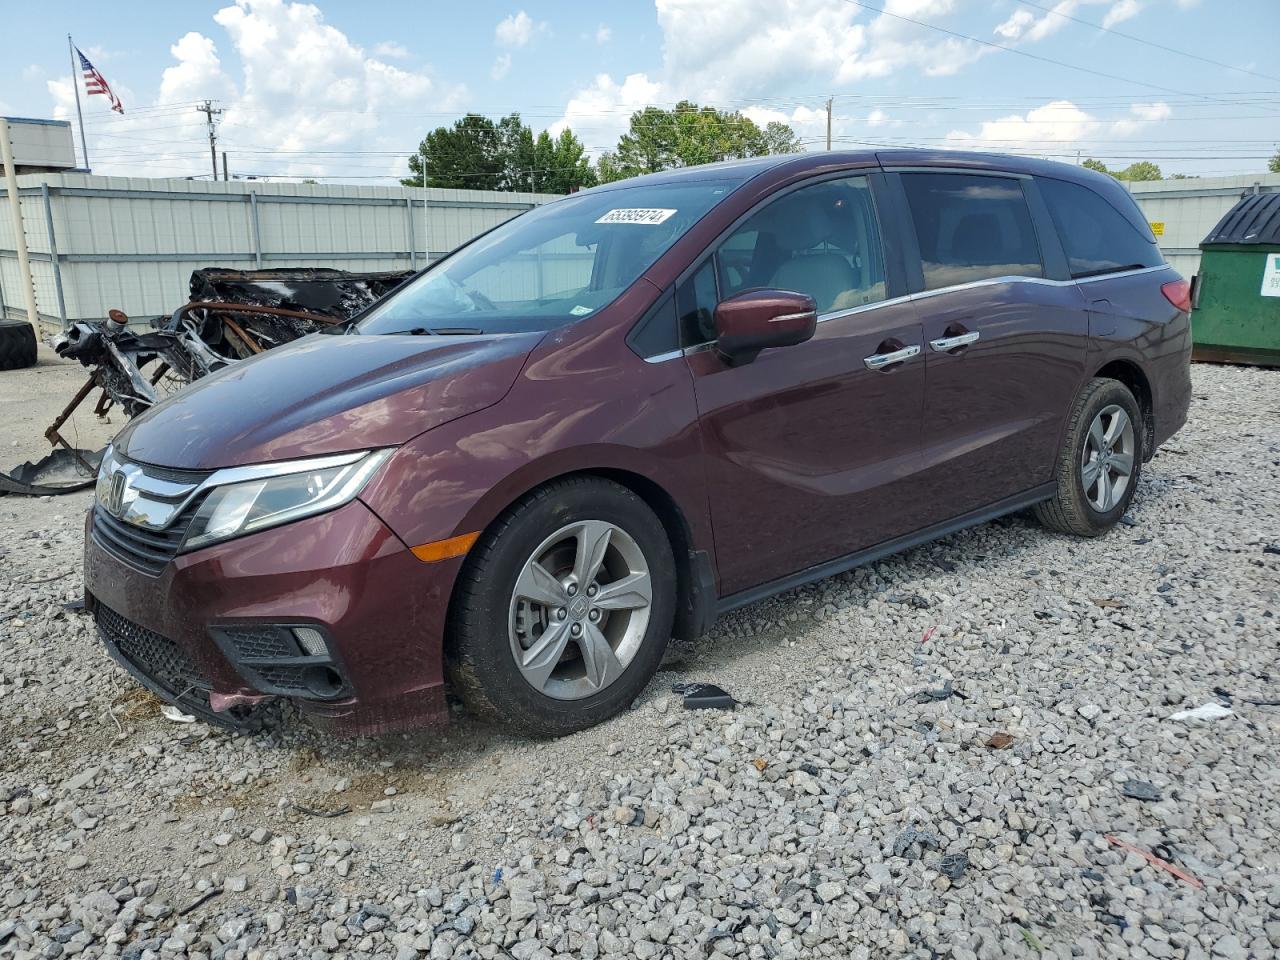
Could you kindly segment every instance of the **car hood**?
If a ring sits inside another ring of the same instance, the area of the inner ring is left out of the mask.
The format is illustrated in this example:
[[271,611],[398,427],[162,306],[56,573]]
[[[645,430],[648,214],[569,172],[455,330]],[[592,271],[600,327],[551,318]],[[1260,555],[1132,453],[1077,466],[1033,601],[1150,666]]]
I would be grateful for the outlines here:
[[157,465],[193,469],[209,469],[400,444],[425,431],[498,402],[507,393],[542,332],[469,336],[358,335],[313,335],[227,367],[192,384],[129,423],[113,443],[129,459]]

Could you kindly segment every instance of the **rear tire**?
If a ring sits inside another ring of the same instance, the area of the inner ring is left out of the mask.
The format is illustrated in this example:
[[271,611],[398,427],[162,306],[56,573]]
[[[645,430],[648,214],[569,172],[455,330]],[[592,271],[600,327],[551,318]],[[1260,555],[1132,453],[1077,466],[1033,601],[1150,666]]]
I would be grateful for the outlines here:
[[33,366],[37,361],[37,343],[34,329],[31,324],[25,321],[6,319],[0,319],[0,370],[18,369]]
[[1073,405],[1056,471],[1057,491],[1052,498],[1035,506],[1035,515],[1044,525],[1058,532],[1096,538],[1111,529],[1125,513],[1134,495],[1141,471],[1144,421],[1134,395],[1120,381],[1095,377],[1084,388]]
[[602,478],[582,476],[555,481],[526,496],[495,521],[472,550],[460,574],[451,612],[445,664],[454,690],[472,711],[534,735],[559,736],[590,727],[627,708],[657,671],[671,636],[676,592],[673,552],[663,524],[643,500],[625,487]]

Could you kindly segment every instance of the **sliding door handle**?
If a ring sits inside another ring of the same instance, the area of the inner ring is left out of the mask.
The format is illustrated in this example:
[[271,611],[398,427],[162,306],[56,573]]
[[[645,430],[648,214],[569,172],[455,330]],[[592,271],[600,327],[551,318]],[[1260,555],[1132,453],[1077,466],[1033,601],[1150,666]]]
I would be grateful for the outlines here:
[[916,356],[922,351],[918,345],[909,345],[893,351],[874,355],[864,358],[864,365],[871,370],[879,370],[904,361]]
[[947,352],[977,342],[980,336],[979,331],[970,331],[961,334],[934,339],[929,342],[932,350],[939,352]]

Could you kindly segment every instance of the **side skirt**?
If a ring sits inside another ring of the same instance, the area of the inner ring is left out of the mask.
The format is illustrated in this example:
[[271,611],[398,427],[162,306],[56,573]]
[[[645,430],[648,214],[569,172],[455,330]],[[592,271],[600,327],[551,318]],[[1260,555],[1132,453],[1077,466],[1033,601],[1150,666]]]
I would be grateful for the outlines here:
[[779,593],[832,576],[999,517],[1025,508],[1052,497],[1056,491],[1056,482],[1049,482],[1031,490],[953,519],[839,558],[824,562],[779,579],[721,598],[717,606],[717,613],[722,614]]

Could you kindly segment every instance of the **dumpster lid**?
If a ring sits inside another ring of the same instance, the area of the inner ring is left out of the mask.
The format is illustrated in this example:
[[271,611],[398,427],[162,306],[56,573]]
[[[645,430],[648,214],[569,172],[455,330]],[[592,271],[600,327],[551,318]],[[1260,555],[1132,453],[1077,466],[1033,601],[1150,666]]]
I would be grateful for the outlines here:
[[1203,240],[1201,245],[1218,244],[1280,244],[1280,193],[1260,193],[1246,195],[1225,215]]

